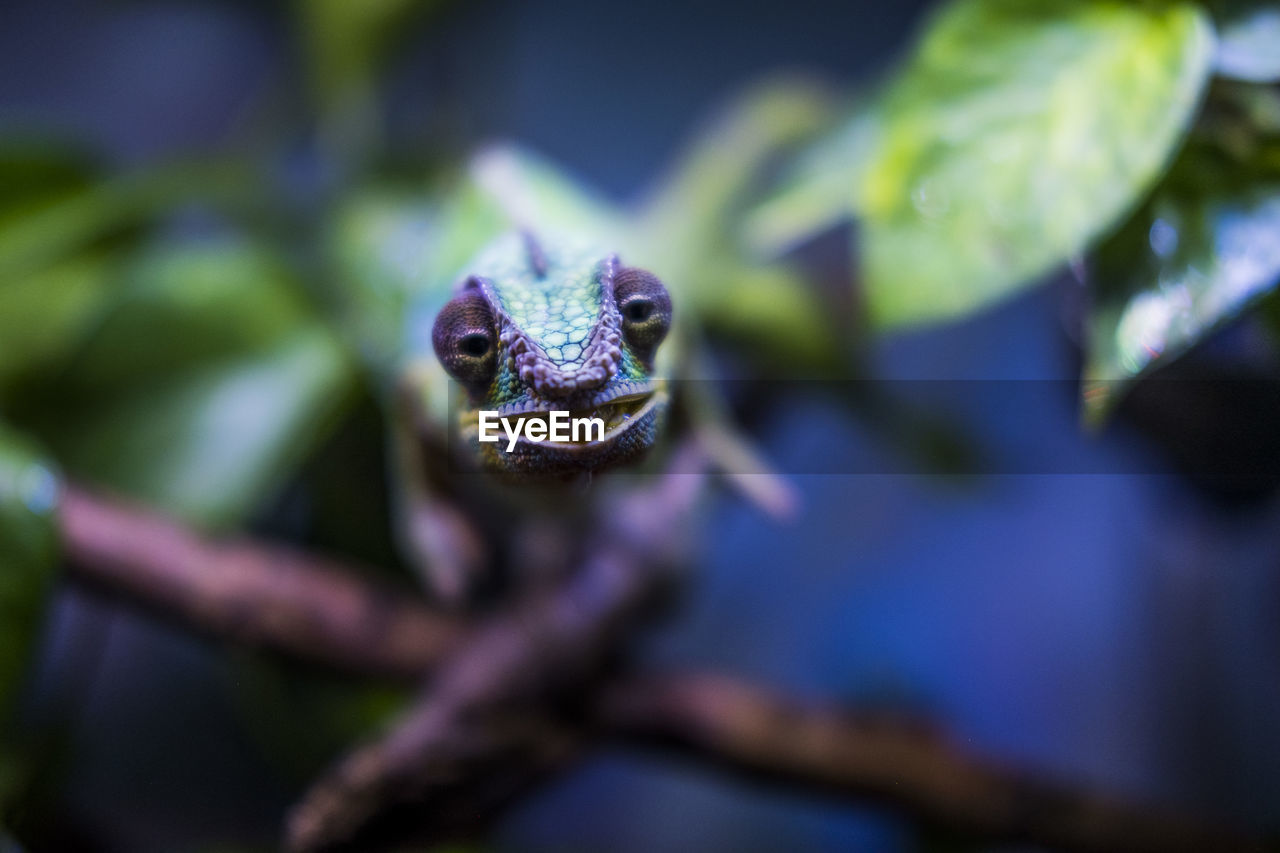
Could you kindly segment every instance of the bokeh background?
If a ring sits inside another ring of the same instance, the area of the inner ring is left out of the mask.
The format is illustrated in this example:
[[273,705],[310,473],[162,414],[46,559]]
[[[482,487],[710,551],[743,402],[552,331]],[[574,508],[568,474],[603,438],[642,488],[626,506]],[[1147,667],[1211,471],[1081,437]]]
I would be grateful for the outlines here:
[[[759,511],[724,493],[711,506],[686,601],[641,644],[644,661],[723,670],[799,692],[932,718],[973,750],[1083,784],[1267,827],[1280,817],[1280,507],[1269,482],[1223,485],[1181,475],[1168,452],[1180,423],[1258,418],[1255,409],[1196,398],[1172,404],[1185,419],[1123,415],[1096,438],[1081,433],[1074,385],[1080,369],[1077,283],[1067,274],[957,324],[885,335],[864,345],[868,375],[895,380],[1028,381],[1062,385],[1046,406],[1001,404],[1001,394],[976,393],[948,415],[989,448],[1018,435],[1077,473],[1056,473],[1050,463],[1021,473],[860,473],[903,451],[884,431],[801,383],[752,420],[765,454],[793,476],[804,509],[792,523],[763,522]],[[404,158],[426,148],[463,151],[494,138],[524,142],[620,203],[644,192],[712,109],[766,72],[803,70],[847,92],[874,84],[904,52],[931,4],[792,2],[601,3],[572,0],[521,3],[480,0],[435,9],[390,66],[387,145]],[[316,673],[294,678],[70,587],[60,590],[43,644],[31,707],[63,732],[57,770],[33,819],[47,850],[140,851],[271,849],[284,810],[346,732],[389,699],[338,700],[341,686]],[[272,135],[295,121],[306,98],[288,6],[271,3],[9,1],[0,9],[0,121],[69,133],[119,168],[220,151],[259,150],[286,183],[324,183],[330,167],[307,133]],[[523,804],[491,839],[493,850],[943,850],[917,827],[873,809],[795,798],[643,755],[607,750]],[[379,556],[377,537],[319,530],[308,489],[320,482],[351,505],[352,527],[384,510],[375,412],[371,403],[253,516],[253,531]],[[1274,372],[1275,346],[1252,319],[1231,324],[1190,357],[1190,364]],[[847,237],[819,239],[807,251],[827,264]]]

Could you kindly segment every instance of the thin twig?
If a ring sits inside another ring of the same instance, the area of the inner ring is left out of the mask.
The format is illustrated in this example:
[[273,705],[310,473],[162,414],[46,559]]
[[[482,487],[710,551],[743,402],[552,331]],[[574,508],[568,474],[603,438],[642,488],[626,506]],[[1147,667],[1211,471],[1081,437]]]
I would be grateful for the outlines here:
[[103,499],[73,487],[66,489],[59,508],[62,537],[72,577],[95,588],[121,595],[157,614],[222,639],[271,650],[356,673],[416,679],[462,642],[468,627],[463,621],[433,611],[425,605],[362,579],[360,570],[285,548],[244,541],[214,542],[159,514]]

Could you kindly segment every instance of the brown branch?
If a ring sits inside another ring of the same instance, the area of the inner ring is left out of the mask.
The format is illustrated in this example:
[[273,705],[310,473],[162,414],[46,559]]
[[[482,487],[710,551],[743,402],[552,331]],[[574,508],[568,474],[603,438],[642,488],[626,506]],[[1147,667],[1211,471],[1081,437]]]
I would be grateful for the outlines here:
[[[430,803],[457,787],[490,789],[492,779],[516,773],[534,779],[563,765],[540,749],[544,743],[565,744],[567,753],[580,738],[545,723],[549,705],[562,704],[590,682],[625,631],[666,580],[672,554],[669,534],[689,511],[700,490],[700,476],[674,472],[661,479],[653,489],[626,496],[624,505],[609,506],[600,516],[601,528],[579,570],[556,590],[523,603],[483,625],[467,645],[443,666],[416,704],[386,735],[355,751],[315,785],[289,817],[288,848],[294,852],[366,848],[382,817],[406,805]],[[689,471],[701,454],[691,447],[676,460],[673,471]],[[445,840],[451,829],[431,813],[430,841]],[[511,726],[515,713],[534,724]],[[519,753],[534,757],[532,762],[510,760]],[[491,815],[494,803],[486,802],[483,811]]]
[[1046,782],[1039,777],[969,754],[930,729],[877,715],[855,715],[843,709],[802,702],[723,677],[704,675],[628,680],[604,691],[598,711],[600,726],[625,742],[664,749],[684,758],[695,758],[758,781],[850,801],[875,801],[924,823],[975,839],[1038,845],[1060,850],[1123,853],[1196,853],[1203,851],[1262,851],[1263,843],[1178,814],[1140,807],[1079,787]]
[[73,488],[66,489],[60,505],[60,527],[72,577],[95,588],[121,595],[157,614],[219,638],[359,673],[416,679],[459,645],[468,628],[462,621],[439,614],[423,604],[361,579],[359,570],[284,548],[242,541],[214,542],[154,512],[128,507]]
[[[593,551],[596,560],[563,589],[476,629],[367,582],[353,569],[284,549],[242,542],[215,544],[156,514],[118,505],[70,488],[61,507],[63,538],[76,578],[213,636],[364,674],[418,679],[448,659],[434,685],[391,734],[358,752],[315,790],[293,817],[292,834],[298,849],[319,848],[359,832],[394,803],[428,802],[435,835],[468,825],[573,759],[591,732],[700,761],[764,782],[853,802],[877,801],[918,820],[984,839],[1028,842],[1072,851],[1261,850],[1254,841],[1173,816],[1124,804],[1081,788],[1054,784],[970,754],[919,728],[851,715],[839,709],[806,704],[717,676],[621,680],[592,696],[578,696],[631,609],[652,589],[653,573],[632,571],[635,559],[666,538],[652,535],[680,502],[648,499],[614,516],[640,520]],[[573,724],[560,715],[566,696],[582,700]],[[545,700],[560,692],[560,704]]]
[[[386,815],[414,806],[431,841],[446,840],[453,828],[439,813],[435,803],[448,790],[486,788],[496,772],[538,775],[540,769],[554,770],[560,764],[555,755],[539,755],[538,744],[566,740],[566,754],[576,739],[542,722],[548,717],[542,699],[550,681],[589,680],[597,650],[609,644],[604,626],[597,627],[551,598],[482,627],[471,644],[443,667],[406,715],[384,736],[356,750],[319,781],[290,814],[287,848],[294,851],[369,849]],[[636,594],[631,588],[604,592],[611,610],[633,602]],[[599,573],[588,569],[589,583],[612,587],[617,566],[601,566]],[[511,726],[513,710],[524,707],[530,726]]]

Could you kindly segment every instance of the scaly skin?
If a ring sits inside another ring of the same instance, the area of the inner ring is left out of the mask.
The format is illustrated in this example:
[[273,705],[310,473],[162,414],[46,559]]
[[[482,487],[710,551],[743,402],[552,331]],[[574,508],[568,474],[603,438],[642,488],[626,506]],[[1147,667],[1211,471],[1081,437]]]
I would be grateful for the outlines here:
[[[652,369],[657,343],[636,332],[634,300],[650,301],[655,287],[667,296],[651,275],[622,267],[617,256],[579,239],[512,231],[497,238],[467,267],[453,302],[439,313],[434,341],[440,361],[450,368],[452,358],[462,359],[462,370],[450,370],[469,390],[460,418],[460,435],[488,469],[527,475],[559,475],[596,470],[634,460],[652,447],[667,409],[667,395]],[[574,444],[534,442],[522,437],[509,453],[506,442],[478,442],[478,414],[488,409],[508,418],[565,409],[574,417],[600,417],[606,424],[605,439]],[[490,378],[471,376],[470,360],[454,352],[458,336],[480,328],[487,307],[492,333],[489,344],[496,347]],[[460,301],[470,309],[450,312]],[[633,312],[624,318],[620,301]]]

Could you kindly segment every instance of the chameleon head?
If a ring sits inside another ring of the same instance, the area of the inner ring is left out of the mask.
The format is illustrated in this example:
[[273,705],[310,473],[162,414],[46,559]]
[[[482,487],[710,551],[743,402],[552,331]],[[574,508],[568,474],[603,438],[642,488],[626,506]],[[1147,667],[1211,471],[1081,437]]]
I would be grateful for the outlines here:
[[[603,468],[635,460],[653,445],[666,412],[667,394],[654,373],[654,358],[671,324],[671,296],[652,273],[622,265],[617,257],[562,243],[542,247],[528,234],[509,236],[481,256],[450,302],[437,315],[432,332],[433,350],[446,371],[466,389],[467,400],[460,419],[461,435],[487,468],[519,474],[560,475]],[[581,432],[582,441],[532,441],[524,434],[528,419],[546,419],[552,411],[568,411],[570,419],[599,418],[604,428]],[[505,432],[497,442],[479,442],[480,412],[491,411],[515,426],[520,436],[509,450]]]

